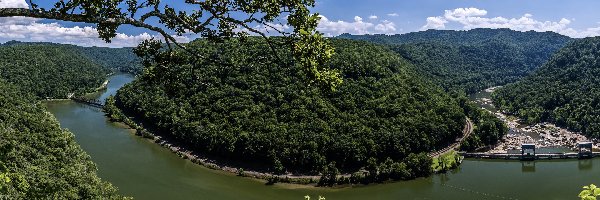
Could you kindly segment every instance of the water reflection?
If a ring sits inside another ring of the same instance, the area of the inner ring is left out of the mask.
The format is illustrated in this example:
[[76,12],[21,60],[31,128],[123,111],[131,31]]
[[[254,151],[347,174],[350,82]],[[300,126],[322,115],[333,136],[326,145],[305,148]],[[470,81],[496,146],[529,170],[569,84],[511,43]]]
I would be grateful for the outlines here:
[[593,160],[591,159],[580,159],[578,163],[578,169],[582,171],[588,171],[592,170],[593,166]]
[[522,166],[521,167],[521,171],[525,173],[529,173],[537,171],[536,170],[536,166],[535,168],[536,162],[534,161],[525,161],[521,162]]

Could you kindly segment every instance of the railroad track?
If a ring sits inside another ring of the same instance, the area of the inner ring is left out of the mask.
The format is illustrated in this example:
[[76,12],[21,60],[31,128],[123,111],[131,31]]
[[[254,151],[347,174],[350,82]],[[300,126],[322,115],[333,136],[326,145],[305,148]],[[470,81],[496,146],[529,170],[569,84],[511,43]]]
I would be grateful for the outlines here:
[[435,152],[430,153],[429,156],[433,158],[446,153],[452,150],[453,150],[457,149],[462,141],[470,136],[473,132],[473,126],[472,121],[468,118],[466,118],[466,124],[464,130],[463,128],[463,133],[462,137],[458,138],[455,142],[449,146]]

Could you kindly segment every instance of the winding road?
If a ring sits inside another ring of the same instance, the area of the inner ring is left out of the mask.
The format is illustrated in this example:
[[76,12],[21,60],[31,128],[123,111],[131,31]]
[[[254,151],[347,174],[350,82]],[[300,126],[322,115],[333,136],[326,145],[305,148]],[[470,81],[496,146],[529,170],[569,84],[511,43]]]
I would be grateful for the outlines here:
[[462,137],[457,139],[454,143],[447,147],[438,151],[430,153],[429,156],[433,158],[446,153],[452,150],[454,150],[458,148],[463,140],[470,136],[473,132],[473,125],[472,121],[468,118],[466,118],[466,122],[467,122],[463,130],[463,134]]

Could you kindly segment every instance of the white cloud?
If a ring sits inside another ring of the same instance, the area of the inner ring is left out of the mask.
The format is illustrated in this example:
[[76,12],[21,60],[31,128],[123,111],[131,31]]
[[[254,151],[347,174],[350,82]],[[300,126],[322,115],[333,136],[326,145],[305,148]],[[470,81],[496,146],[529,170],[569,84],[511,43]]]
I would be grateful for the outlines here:
[[25,0],[0,0],[0,8],[28,8],[28,5]]
[[370,18],[368,19],[378,19],[378,16],[374,15],[372,15],[368,17]]
[[487,11],[475,8],[458,8],[454,10],[445,10],[445,12],[444,17],[449,20],[459,20],[471,17],[483,16],[487,15]]
[[375,30],[381,33],[394,33],[396,30],[395,24],[393,22],[386,20],[384,20],[381,24],[377,24],[375,27]]
[[355,16],[354,19],[356,22],[362,22],[362,18],[358,16]]
[[421,28],[422,30],[431,29],[445,29],[447,24],[457,24],[462,25],[462,28],[466,30],[477,28],[507,28],[518,31],[529,31],[531,30],[541,32],[550,31],[555,32],[572,37],[587,37],[600,35],[600,27],[594,27],[581,30],[576,30],[568,26],[573,22],[565,18],[558,21],[541,21],[533,18],[533,14],[527,13],[518,18],[494,17],[485,17],[489,14],[486,10],[475,8],[459,8],[452,10],[445,10],[444,15],[442,16],[428,17],[426,25]]
[[[119,47],[128,47],[135,46],[142,41],[153,37],[162,38],[162,36],[154,36],[147,33],[143,33],[138,35],[129,35],[118,32],[116,37],[112,39],[112,43],[107,43],[100,39],[96,28],[89,26],[83,26],[65,27],[58,23],[41,23],[39,19],[24,17],[7,17],[5,18],[0,18],[0,42],[5,42],[11,40],[17,40],[27,42],[48,42],[68,44],[72,44],[82,46],[96,46]],[[28,7],[24,0],[0,0],[0,8],[26,8]],[[179,36],[174,37],[181,42],[189,42],[188,37]]]
[[428,17],[427,20],[427,24],[421,28],[421,30],[436,29],[443,29],[445,28],[445,24],[449,21],[446,21],[443,17],[437,16],[439,17]]
[[[58,23],[39,23],[39,20],[25,17],[13,17],[11,18],[4,18],[0,19],[0,42],[3,42],[11,40],[17,40],[27,42],[50,42],[68,44],[72,44],[82,46],[98,46],[121,47],[128,47],[135,46],[144,40],[154,37],[146,32],[138,35],[127,35],[119,32],[116,37],[112,39],[112,43],[107,43],[98,38],[100,36],[95,28],[88,26],[65,27]],[[188,42],[189,39],[182,37],[177,37],[178,40],[182,42]],[[163,38],[159,36],[154,36],[157,38]]]
[[386,15],[388,16],[393,17],[397,17],[400,15],[397,13],[390,13],[388,14]]
[[322,16],[317,29],[328,36],[334,36],[339,35],[344,33],[357,34],[390,34],[395,33],[396,29],[395,24],[392,22],[385,20],[377,24],[369,22],[365,22],[360,16],[355,16],[353,22],[348,22],[340,20],[336,21],[329,20],[326,16]]

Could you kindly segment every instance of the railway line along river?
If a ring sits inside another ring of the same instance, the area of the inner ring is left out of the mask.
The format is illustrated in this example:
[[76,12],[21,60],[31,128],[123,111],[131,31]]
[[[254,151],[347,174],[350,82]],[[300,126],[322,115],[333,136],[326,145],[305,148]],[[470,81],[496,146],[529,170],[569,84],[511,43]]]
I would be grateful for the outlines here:
[[[330,200],[407,199],[550,199],[576,199],[583,185],[600,182],[600,159],[523,162],[511,161],[465,160],[459,168],[445,174],[410,181],[335,189],[279,184],[267,187],[263,182],[208,169],[181,158],[170,151],[148,140],[134,135],[131,131],[120,125],[108,121],[101,110],[69,101],[47,103],[47,107],[60,121],[62,127],[68,129],[74,133],[77,141],[97,165],[100,177],[118,187],[122,194],[139,199],[216,199],[222,200],[237,199],[264,200],[268,199],[287,200],[302,200],[306,194],[316,199],[320,194]],[[106,90],[97,98],[102,99],[114,93],[125,84],[133,80],[132,76],[124,74],[112,75]]]

